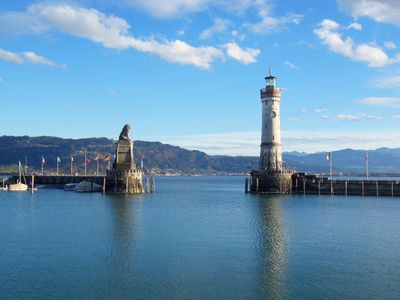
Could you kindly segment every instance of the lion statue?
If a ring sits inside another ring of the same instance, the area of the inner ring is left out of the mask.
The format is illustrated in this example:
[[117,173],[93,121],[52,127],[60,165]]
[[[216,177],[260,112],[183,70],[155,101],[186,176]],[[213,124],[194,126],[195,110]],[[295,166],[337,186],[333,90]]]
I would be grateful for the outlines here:
[[125,140],[129,141],[130,139],[130,134],[131,128],[129,124],[126,124],[123,128],[120,134],[119,138],[120,142],[121,140]]

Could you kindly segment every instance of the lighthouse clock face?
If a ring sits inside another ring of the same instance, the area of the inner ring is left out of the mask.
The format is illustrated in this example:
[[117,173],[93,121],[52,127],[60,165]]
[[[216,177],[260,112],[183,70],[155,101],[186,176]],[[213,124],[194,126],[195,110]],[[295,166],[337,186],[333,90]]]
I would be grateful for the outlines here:
[[271,111],[270,116],[271,118],[275,118],[277,115],[275,111]]

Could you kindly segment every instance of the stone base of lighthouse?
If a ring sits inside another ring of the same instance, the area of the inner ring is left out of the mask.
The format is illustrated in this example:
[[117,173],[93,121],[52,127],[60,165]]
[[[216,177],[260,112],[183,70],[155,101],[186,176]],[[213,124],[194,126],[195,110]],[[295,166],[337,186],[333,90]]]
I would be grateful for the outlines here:
[[275,171],[257,171],[255,170],[251,172],[250,193],[271,194],[289,194],[291,191],[292,180],[293,170]]

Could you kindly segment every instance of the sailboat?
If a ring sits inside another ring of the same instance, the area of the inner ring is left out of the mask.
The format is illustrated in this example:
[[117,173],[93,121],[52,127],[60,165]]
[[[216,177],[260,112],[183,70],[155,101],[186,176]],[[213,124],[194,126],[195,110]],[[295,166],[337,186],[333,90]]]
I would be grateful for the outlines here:
[[[16,184],[10,184],[9,187],[9,191],[27,191],[28,189],[28,185],[23,183],[22,182],[22,169],[20,160],[19,163],[19,179]],[[25,182],[26,184],[26,179]]]

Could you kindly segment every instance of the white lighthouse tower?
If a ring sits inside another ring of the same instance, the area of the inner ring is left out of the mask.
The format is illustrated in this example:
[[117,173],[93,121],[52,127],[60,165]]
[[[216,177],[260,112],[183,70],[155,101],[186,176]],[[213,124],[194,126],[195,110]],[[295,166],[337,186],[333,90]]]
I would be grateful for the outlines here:
[[276,87],[276,77],[272,75],[270,69],[269,74],[266,78],[266,86],[260,90],[262,109],[262,124],[259,166],[258,170],[251,171],[251,175],[250,192],[255,193],[287,194],[291,192],[293,170],[289,169],[284,169],[282,159],[281,135],[280,128],[280,110],[281,90]]
[[272,76],[270,69],[269,74],[265,79],[266,81],[266,87],[260,90],[262,109],[262,128],[259,171],[275,172],[282,170],[282,156],[281,145],[280,122],[280,110],[281,90],[276,87],[276,77]]

